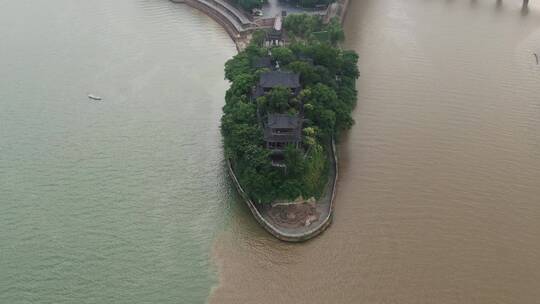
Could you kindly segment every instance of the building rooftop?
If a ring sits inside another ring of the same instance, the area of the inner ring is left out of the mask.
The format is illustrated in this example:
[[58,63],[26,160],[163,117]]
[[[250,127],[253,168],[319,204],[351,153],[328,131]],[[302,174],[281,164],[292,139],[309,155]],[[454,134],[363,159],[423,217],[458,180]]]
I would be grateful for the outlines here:
[[286,114],[269,114],[267,123],[264,129],[264,141],[271,143],[273,142],[278,143],[284,143],[300,142],[302,138],[301,134],[302,132],[302,119],[297,116]]
[[269,114],[268,117],[267,127],[277,129],[298,129],[301,124],[301,119],[297,116],[295,116],[287,114]]
[[299,74],[291,73],[290,72],[272,71],[273,72],[268,72],[260,74],[260,80],[259,85],[263,88],[274,88],[278,87],[295,88],[300,88],[300,78]]
[[281,31],[277,31],[272,29],[266,32],[266,39],[270,41],[275,40],[282,40],[283,38],[283,32]]

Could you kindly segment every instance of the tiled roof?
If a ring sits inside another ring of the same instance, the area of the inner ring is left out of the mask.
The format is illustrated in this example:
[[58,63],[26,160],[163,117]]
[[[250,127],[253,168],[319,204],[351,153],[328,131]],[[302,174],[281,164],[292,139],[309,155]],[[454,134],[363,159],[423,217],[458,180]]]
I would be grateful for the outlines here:
[[301,124],[301,120],[299,117],[290,115],[288,114],[270,114],[269,113],[268,118],[267,126],[271,128],[284,129],[294,129],[298,128]]
[[291,73],[290,72],[272,71],[273,72],[268,72],[260,74],[260,80],[259,85],[264,88],[274,88],[282,86],[288,88],[300,88],[300,79],[299,74]]

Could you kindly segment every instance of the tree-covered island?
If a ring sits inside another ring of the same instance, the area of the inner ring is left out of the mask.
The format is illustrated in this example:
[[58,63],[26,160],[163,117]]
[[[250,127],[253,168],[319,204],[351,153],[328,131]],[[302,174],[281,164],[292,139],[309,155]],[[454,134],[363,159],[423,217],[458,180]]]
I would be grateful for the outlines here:
[[319,198],[328,180],[328,169],[331,162],[329,158],[332,140],[342,131],[350,128],[354,122],[350,115],[356,104],[356,80],[359,76],[357,65],[358,57],[355,52],[343,50],[338,45],[344,38],[343,30],[336,20],[324,25],[319,16],[301,15],[290,15],[283,22],[283,32],[276,41],[275,31],[256,31],[249,46],[225,64],[225,77],[232,83],[226,95],[221,127],[226,156],[231,162],[240,183],[255,203],[270,203],[279,200],[293,200],[300,196]]

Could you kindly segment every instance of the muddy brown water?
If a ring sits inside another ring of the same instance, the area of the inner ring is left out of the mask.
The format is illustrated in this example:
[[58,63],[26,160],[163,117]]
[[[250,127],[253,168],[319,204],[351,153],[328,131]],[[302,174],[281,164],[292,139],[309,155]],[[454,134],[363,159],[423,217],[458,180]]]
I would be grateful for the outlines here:
[[346,23],[347,46],[359,51],[362,76],[358,82],[359,100],[355,114],[356,124],[340,143],[341,171],[334,225],[318,239],[299,245],[285,244],[274,239],[257,226],[244,206],[238,202],[230,227],[217,238],[214,247],[214,260],[218,266],[220,282],[209,298],[212,303],[538,303],[540,296],[540,135],[540,71],[533,54],[540,53],[540,3],[531,3],[523,9],[521,1],[489,1],[355,0],[352,4]]

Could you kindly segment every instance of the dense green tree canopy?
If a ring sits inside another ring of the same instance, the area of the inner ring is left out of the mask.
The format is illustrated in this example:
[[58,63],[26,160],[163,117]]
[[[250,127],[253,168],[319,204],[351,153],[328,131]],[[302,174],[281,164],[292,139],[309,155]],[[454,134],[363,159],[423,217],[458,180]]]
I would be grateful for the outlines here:
[[337,19],[331,20],[328,24],[324,24],[319,16],[303,14],[294,14],[287,17],[284,23],[284,27],[289,35],[294,39],[313,41],[326,42],[334,46],[345,40],[345,35],[340,23]]
[[272,59],[278,62],[281,66],[288,64],[293,61],[295,57],[293,53],[289,48],[283,47],[276,47],[271,50]]
[[[287,46],[268,49],[261,47],[260,39],[254,39],[249,47],[225,64],[225,76],[231,83],[231,88],[227,91],[221,126],[226,155],[233,162],[238,178],[250,197],[257,202],[266,203],[281,199],[294,199],[301,195],[305,197],[319,196],[327,180],[329,141],[342,131],[351,127],[354,122],[351,113],[356,103],[355,81],[359,76],[357,65],[358,57],[356,53],[339,49],[333,41],[320,41],[316,39],[309,39],[315,31],[325,30],[339,32],[342,28],[336,23],[325,26],[315,17],[304,15],[291,15],[285,19],[286,28],[300,37]],[[262,124],[268,113],[302,113],[304,118],[303,131],[303,146],[299,149],[293,146],[288,146],[284,154],[286,168],[272,167],[270,160],[270,151],[264,147]],[[253,100],[251,93],[263,70],[255,68],[254,64],[260,57],[271,55],[272,61],[279,61],[281,69],[299,73],[302,90],[298,96],[292,96],[289,89],[281,87],[275,88],[266,95]]]
[[300,6],[305,7],[314,7],[318,5],[327,5],[335,1],[333,0],[288,0],[289,2],[294,3],[295,3]]

